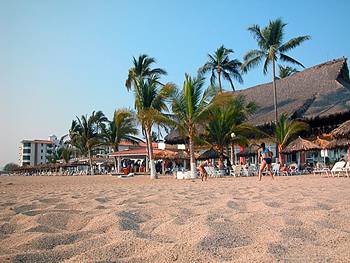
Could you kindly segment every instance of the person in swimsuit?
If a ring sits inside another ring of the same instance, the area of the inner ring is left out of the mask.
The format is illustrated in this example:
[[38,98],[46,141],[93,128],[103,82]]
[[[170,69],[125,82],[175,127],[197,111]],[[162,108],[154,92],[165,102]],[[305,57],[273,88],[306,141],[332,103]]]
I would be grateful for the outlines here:
[[272,154],[270,150],[266,147],[264,141],[263,144],[262,142],[258,151],[258,155],[261,159],[261,163],[259,171],[259,181],[261,181],[262,177],[262,171],[263,171],[265,167],[267,167],[267,171],[269,172],[272,179],[274,179],[273,172],[272,174],[271,168],[272,158]]
[[201,163],[198,168],[200,173],[201,179],[203,181],[205,180],[206,181],[208,176],[207,172],[205,170],[205,166],[208,166],[208,161],[205,161],[201,162]]

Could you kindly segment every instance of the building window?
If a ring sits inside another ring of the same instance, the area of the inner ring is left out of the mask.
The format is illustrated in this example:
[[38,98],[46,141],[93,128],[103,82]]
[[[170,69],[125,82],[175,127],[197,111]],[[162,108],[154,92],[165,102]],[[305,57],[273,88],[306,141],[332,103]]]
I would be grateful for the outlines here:
[[43,158],[43,156],[41,156],[41,161]]
[[23,160],[30,160],[30,156],[23,156]]
[[31,149],[23,149],[23,153],[31,153]]
[[31,143],[24,143],[24,145],[23,143],[24,147],[31,147]]
[[42,148],[43,147],[43,143],[41,143]]
[[41,153],[43,153],[43,149],[41,149]]

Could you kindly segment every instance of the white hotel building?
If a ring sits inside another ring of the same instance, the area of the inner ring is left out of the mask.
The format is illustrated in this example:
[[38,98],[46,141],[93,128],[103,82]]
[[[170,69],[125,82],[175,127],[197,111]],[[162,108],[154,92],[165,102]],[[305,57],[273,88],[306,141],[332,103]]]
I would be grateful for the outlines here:
[[19,165],[22,166],[27,165],[31,165],[31,166],[45,163],[48,161],[47,156],[50,155],[58,144],[57,138],[55,135],[51,135],[48,140],[25,140],[21,141],[19,148]]

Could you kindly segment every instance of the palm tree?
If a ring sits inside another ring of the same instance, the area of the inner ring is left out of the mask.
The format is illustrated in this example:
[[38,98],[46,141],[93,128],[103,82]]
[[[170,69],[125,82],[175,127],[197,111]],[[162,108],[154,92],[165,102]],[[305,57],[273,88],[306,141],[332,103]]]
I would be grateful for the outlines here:
[[222,92],[221,76],[228,81],[229,81],[232,89],[235,90],[232,79],[236,79],[239,83],[243,83],[242,77],[240,73],[240,67],[242,63],[237,59],[230,60],[229,55],[234,51],[231,49],[227,49],[222,45],[217,49],[213,55],[208,54],[208,60],[199,70],[199,74],[205,74],[211,71],[211,77],[210,79],[211,85],[214,85],[216,78],[218,78],[219,92]]
[[183,90],[176,90],[173,95],[172,102],[172,109],[174,116],[176,120],[176,124],[179,129],[182,133],[188,137],[189,143],[190,162],[191,174],[191,178],[197,178],[194,151],[194,139],[197,134],[197,128],[200,123],[204,120],[207,115],[210,101],[213,95],[213,90],[209,88],[206,90],[203,89],[204,83],[204,77],[200,76],[193,78],[186,74],[182,89]]
[[103,144],[103,138],[100,132],[105,128],[105,124],[108,120],[101,111],[96,111],[98,112],[93,111],[91,116],[81,116],[81,118],[76,117],[76,120],[73,120],[69,133],[71,140],[72,145],[78,148],[83,155],[87,154],[88,155],[91,173],[92,176],[94,172],[93,170],[92,157],[92,152],[93,148],[99,145]]
[[151,133],[152,135],[152,128],[154,124],[160,124],[166,122],[168,118],[162,113],[168,111],[166,103],[174,88],[174,85],[170,83],[164,84],[166,85],[161,84],[159,80],[161,76],[166,74],[166,71],[160,68],[151,68],[152,64],[155,63],[155,59],[147,56],[148,55],[140,55],[138,59],[133,58],[133,67],[129,69],[128,79],[126,81],[126,87],[134,93],[135,101],[135,106],[137,117],[141,124],[142,129],[146,136],[146,140],[148,157],[151,170],[150,173],[151,179],[157,178],[153,158],[153,151]]
[[300,132],[305,131],[310,127],[307,123],[301,121],[291,120],[288,118],[286,114],[281,114],[277,123],[274,128],[275,138],[278,145],[279,155],[279,160],[281,164],[283,163],[282,152],[282,151],[288,144],[292,138]]
[[288,66],[279,65],[278,68],[279,66],[279,75],[277,79],[281,79],[292,75],[295,73],[300,72],[297,69],[292,67]]
[[133,67],[130,68],[128,73],[128,77],[125,84],[129,92],[133,86],[137,85],[136,82],[142,79],[148,79],[154,77],[159,78],[163,75],[166,75],[167,73],[164,69],[158,68],[151,68],[151,67],[156,61],[155,59],[145,54],[141,54],[137,60],[134,56],[133,59]]
[[304,67],[301,63],[286,54],[289,51],[300,45],[305,41],[310,39],[310,36],[306,35],[293,38],[284,43],[283,42],[285,22],[284,24],[281,19],[279,19],[269,22],[268,26],[261,29],[259,25],[254,25],[248,28],[257,42],[259,49],[249,50],[244,56],[244,62],[241,67],[244,73],[264,61],[263,69],[263,73],[267,74],[269,66],[272,64],[272,79],[274,99],[275,121],[277,124],[278,117],[277,106],[276,81],[276,76],[275,69],[277,60],[279,59],[284,62],[295,64]]
[[[217,103],[218,99],[217,97],[213,102],[213,106],[209,109],[208,122],[204,136],[204,142],[214,148],[219,152],[221,159],[224,155],[224,148],[231,144],[233,150],[233,144],[237,143],[241,145],[247,145],[248,141],[247,137],[253,130],[256,134],[257,129],[255,127],[245,123],[248,117],[256,111],[256,105],[253,103],[247,103],[244,96],[240,95],[229,99],[224,102]],[[235,134],[233,139],[231,133]]]
[[[111,146],[116,153],[119,149],[119,143],[123,140],[136,144],[140,143],[142,139],[137,138],[138,132],[136,120],[134,112],[127,109],[119,109],[114,112],[114,116],[112,121],[111,121],[103,128],[102,135],[104,137],[105,145]],[[120,162],[118,165],[118,172],[120,172]],[[117,169],[117,164],[115,159],[115,169]]]

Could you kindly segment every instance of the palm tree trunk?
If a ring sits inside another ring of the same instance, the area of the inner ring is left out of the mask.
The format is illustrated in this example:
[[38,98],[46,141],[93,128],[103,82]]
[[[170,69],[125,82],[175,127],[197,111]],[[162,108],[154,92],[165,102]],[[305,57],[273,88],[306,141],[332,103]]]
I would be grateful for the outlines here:
[[191,178],[193,179],[197,178],[196,164],[195,162],[194,149],[193,136],[191,131],[190,130],[189,139],[189,146],[190,160],[190,164]]
[[[142,129],[142,130],[145,135],[146,141],[146,146],[147,154],[148,158],[150,156],[149,149],[149,145],[148,141],[149,141],[147,133],[145,128],[143,124]],[[145,170],[147,172],[149,172],[149,165],[146,165]],[[147,163],[147,158],[146,161]]]
[[150,168],[150,178],[153,179],[157,179],[157,177],[154,160],[153,159],[153,151],[152,142],[151,133],[151,129],[150,127],[146,127],[146,134],[148,149],[149,166]]
[[[117,168],[119,170],[118,168],[120,167],[117,167],[117,159],[118,158],[114,157],[114,164],[115,172],[117,172]],[[118,152],[119,149],[117,148],[119,148],[118,145],[116,145],[113,147],[113,151],[116,152]]]
[[[278,121],[278,117],[277,102],[277,96],[276,83],[275,78],[276,80],[275,71],[275,60],[273,57],[272,62],[272,66],[273,82],[273,86],[274,102],[274,107],[275,119],[275,123],[276,125]],[[280,152],[278,150],[278,144],[276,144],[276,155],[274,156],[280,155]]]
[[217,71],[218,75],[219,89],[220,94],[222,92],[221,77],[221,70],[219,67]]
[[90,167],[90,171],[91,175],[94,175],[94,171],[92,161],[91,151],[89,148],[88,152],[89,162]]
[[235,160],[234,151],[234,143],[231,143],[230,152],[230,158],[231,166],[234,165]]
[[274,101],[274,107],[275,119],[275,123],[277,123],[278,119],[277,102],[277,96],[276,85],[275,78],[276,80],[275,71],[275,61],[276,60],[272,59],[272,67],[273,81],[272,79],[273,83],[273,87]]
[[279,161],[282,167],[283,163],[283,159],[282,152],[283,148],[281,144],[278,144],[278,151]]

